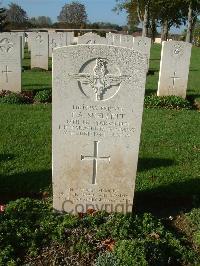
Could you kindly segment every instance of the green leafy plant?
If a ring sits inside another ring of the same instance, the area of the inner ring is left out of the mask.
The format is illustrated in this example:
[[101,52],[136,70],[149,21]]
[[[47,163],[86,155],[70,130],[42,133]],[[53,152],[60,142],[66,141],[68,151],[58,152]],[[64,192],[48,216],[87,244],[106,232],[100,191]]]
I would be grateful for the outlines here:
[[47,103],[51,102],[51,96],[52,98],[51,93],[51,91],[49,90],[44,90],[37,92],[34,98],[34,101],[38,103]]
[[192,107],[189,101],[180,97],[174,96],[162,96],[162,97],[154,95],[150,95],[152,96],[146,96],[144,102],[146,108],[158,108],[175,109],[191,109]]
[[196,245],[200,248],[200,209],[198,208],[193,209],[190,213],[189,212],[186,216],[189,221],[190,227],[193,234],[193,239]]
[[46,247],[60,250],[64,247],[67,252],[66,256],[76,256],[77,259],[92,256],[91,264],[96,260],[96,265],[101,266],[106,266],[113,265],[117,266],[142,265],[167,265],[169,261],[174,265],[193,265],[199,263],[199,258],[193,249],[186,244],[184,240],[172,233],[162,224],[160,220],[147,213],[143,215],[138,215],[108,214],[104,212],[93,212],[79,216],[75,216],[68,214],[63,215],[53,212],[52,206],[50,200],[33,200],[28,198],[14,201],[6,205],[5,211],[0,213],[0,265],[23,265],[24,257],[31,259],[38,256]]
[[128,266],[137,265],[146,266],[148,265],[147,261],[145,257],[145,249],[142,241],[132,240],[121,240],[116,244],[115,251],[114,251],[117,258],[117,260],[120,266]]
[[115,254],[112,252],[106,252],[101,254],[100,254],[97,259],[95,263],[95,266],[120,266],[120,265]]
[[22,96],[18,93],[11,92],[9,93],[5,93],[4,95],[0,96],[0,103],[13,104],[20,104],[24,103],[24,100]]

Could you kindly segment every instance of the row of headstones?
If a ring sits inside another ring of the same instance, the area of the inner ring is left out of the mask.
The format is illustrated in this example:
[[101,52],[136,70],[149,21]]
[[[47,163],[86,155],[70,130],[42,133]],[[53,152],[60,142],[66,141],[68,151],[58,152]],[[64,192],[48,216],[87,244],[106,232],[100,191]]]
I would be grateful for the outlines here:
[[150,57],[151,39],[147,38],[143,38],[139,37],[135,38],[129,35],[125,35],[115,34],[110,33],[106,35],[106,38],[100,36],[94,33],[87,33],[77,38],[74,38],[74,34],[71,32],[54,32],[50,33],[28,33],[28,49],[31,50],[31,68],[38,67],[45,69],[48,69],[48,56],[52,58],[53,50],[56,48],[66,46],[72,44],[100,44],[121,46],[133,49],[142,53],[146,55],[149,60]]
[[[177,42],[172,41],[168,42],[163,42],[161,57],[158,90],[157,94],[160,96],[175,95],[185,98],[186,94],[189,70],[191,51],[191,44],[183,42]],[[0,33],[0,71],[1,76],[0,81],[0,90],[6,90],[21,91],[21,65],[24,51],[25,39],[24,33]],[[65,46],[74,43],[74,38],[73,33],[69,32],[65,33],[49,33],[44,32],[36,33],[30,32],[28,38],[28,46],[31,51],[31,69],[36,67],[41,68],[48,69],[48,56],[53,54],[53,50],[57,47]],[[121,46],[133,49],[134,51],[138,51],[142,54],[145,55],[148,62],[150,57],[151,39],[138,37],[135,38],[131,36],[108,33],[105,38],[93,33],[88,33],[78,38],[77,44],[99,44]]]
[[[98,210],[105,210],[111,212],[127,212],[132,211],[139,148],[144,98],[147,68],[148,64],[147,56],[135,50],[115,45],[87,44],[89,45],[73,45],[54,50],[53,59],[53,95],[52,99],[53,109],[52,115],[53,123],[52,134],[53,142],[53,204],[55,210],[63,212],[85,212],[89,209]],[[0,88],[6,89],[5,84],[15,85],[21,74],[21,37],[12,36],[0,38]],[[167,42],[163,44],[161,67],[161,76],[165,74],[164,67],[168,77],[163,81],[168,84],[172,81],[173,87],[182,76],[185,69],[189,70],[189,62],[191,46],[181,42]],[[177,71],[181,69],[179,77],[172,71]],[[35,48],[31,44],[31,49]],[[170,73],[174,74],[172,78]]]

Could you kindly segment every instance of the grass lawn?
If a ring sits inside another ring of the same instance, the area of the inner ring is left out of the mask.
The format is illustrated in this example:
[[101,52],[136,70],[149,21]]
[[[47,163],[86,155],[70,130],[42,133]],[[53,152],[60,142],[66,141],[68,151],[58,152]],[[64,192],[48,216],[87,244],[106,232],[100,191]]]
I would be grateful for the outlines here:
[[[153,200],[169,198],[180,198],[191,203],[192,198],[200,193],[200,140],[199,136],[200,128],[200,123],[199,112],[196,110],[183,110],[145,109],[143,123],[136,186],[136,202],[140,205],[137,199],[148,199],[149,197]],[[7,200],[18,195],[27,195],[45,190],[51,186],[51,104],[25,105],[10,105],[1,104],[0,109],[0,116],[1,122],[0,133],[1,137],[0,148],[0,176],[1,182],[0,191],[1,197]],[[26,51],[23,65],[25,69],[22,76],[23,80],[23,89],[34,89],[39,90],[43,88],[51,88],[51,71],[30,70],[30,54]],[[198,62],[200,66],[200,48],[193,48],[192,60],[191,61],[188,95],[194,95],[200,98],[200,67],[198,70]],[[155,71],[155,75],[149,75],[147,81],[147,94],[156,92],[161,46],[159,45],[153,45],[151,52],[151,56],[150,69]]]
[[[95,216],[89,214],[84,217],[78,217],[67,215],[59,216],[52,212],[51,202],[46,201],[26,199],[7,203],[11,200],[23,197],[42,198],[49,193],[51,194],[51,104],[23,104],[19,105],[5,104],[0,104],[0,119],[1,123],[0,132],[0,205],[4,203],[8,204],[4,213],[0,213],[0,265],[73,265],[94,265],[93,262],[97,259],[95,266],[118,265],[150,265],[154,266],[159,265],[200,265],[200,256],[196,255],[200,249],[200,117],[199,110],[193,109],[172,110],[168,109],[145,109],[144,111],[135,196],[135,211],[133,216],[113,215],[99,213]],[[51,89],[51,71],[30,70],[30,56],[26,51],[23,66],[22,80],[23,90],[34,90]],[[192,99],[200,97],[200,49],[193,47],[188,89],[188,97]],[[147,95],[156,93],[159,71],[160,53],[161,49],[160,45],[153,45],[151,52],[150,70],[154,71],[154,75],[148,75],[146,89]],[[150,215],[144,212],[150,212],[155,214],[156,218]],[[104,252],[107,250],[112,251],[115,246],[114,252]]]

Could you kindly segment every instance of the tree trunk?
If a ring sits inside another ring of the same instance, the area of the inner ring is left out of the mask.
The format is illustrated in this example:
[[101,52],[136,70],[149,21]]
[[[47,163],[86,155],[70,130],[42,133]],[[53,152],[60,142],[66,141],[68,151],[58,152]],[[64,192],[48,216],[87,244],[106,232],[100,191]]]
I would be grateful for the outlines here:
[[186,42],[187,42],[191,43],[192,41],[192,27],[193,29],[192,24],[193,24],[192,13],[192,2],[190,2],[188,12],[188,25],[186,38]]
[[152,21],[152,27],[151,25],[152,33],[152,41],[154,44],[155,40],[157,31],[156,26],[156,21],[154,18]]
[[168,22],[166,19],[163,23],[162,28],[161,37],[161,41],[167,41],[168,35]]
[[143,26],[142,37],[147,37],[148,27],[148,5],[149,4],[145,5],[145,11],[144,15]]

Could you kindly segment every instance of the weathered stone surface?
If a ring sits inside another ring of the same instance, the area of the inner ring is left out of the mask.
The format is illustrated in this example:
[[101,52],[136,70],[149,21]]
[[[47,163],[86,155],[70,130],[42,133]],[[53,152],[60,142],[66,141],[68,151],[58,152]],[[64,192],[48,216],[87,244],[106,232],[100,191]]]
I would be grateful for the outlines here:
[[1,33],[0,36],[0,90],[8,90],[16,92],[20,92],[21,90],[21,49],[22,51],[21,37],[16,34],[10,33]]
[[109,45],[113,45],[114,42],[113,37],[113,33],[109,32],[110,33],[106,33],[107,44]]
[[185,99],[186,94],[188,79],[190,62],[191,52],[192,45],[186,42],[170,41],[166,42],[163,42],[162,47],[159,78],[157,96],[167,96],[172,95],[179,96]]
[[151,43],[151,39],[147,37],[134,37],[133,45],[133,49],[140,52],[141,53],[146,55],[148,59],[150,59],[150,55]]
[[62,47],[67,45],[67,33],[65,32],[50,32],[49,35],[49,57],[52,57],[52,53],[55,48]]
[[121,35],[121,45],[122,47],[126,47],[132,49],[134,45],[134,40],[133,36],[129,35]]
[[107,42],[106,38],[102,37],[97,34],[90,32],[88,33],[87,33],[83,35],[78,37],[78,44],[107,44]]
[[39,68],[48,70],[48,33],[46,32],[37,32],[39,33],[31,32],[33,33],[29,33],[29,35],[31,39],[31,68]]
[[117,46],[121,46],[121,34],[112,34],[113,36],[113,45]]
[[146,55],[148,59],[150,58],[151,40],[150,38],[144,37],[134,37],[130,35],[127,35],[117,34],[109,32],[109,33],[106,34],[107,42],[110,45],[120,46],[132,49]]
[[140,137],[144,97],[146,74],[146,56],[127,48],[95,44],[97,45],[78,45],[55,49],[53,56],[53,203],[55,210],[63,212],[84,212],[88,209],[105,210],[109,212],[128,212],[132,210]]
[[70,45],[74,43],[74,32],[67,32],[67,45]]
[[14,33],[21,37],[22,41],[22,49],[21,56],[22,54],[22,59],[24,59],[24,55],[25,41],[25,33],[23,32],[16,32],[18,33]]
[[28,51],[30,52],[31,50],[31,32],[26,32],[27,38]]

